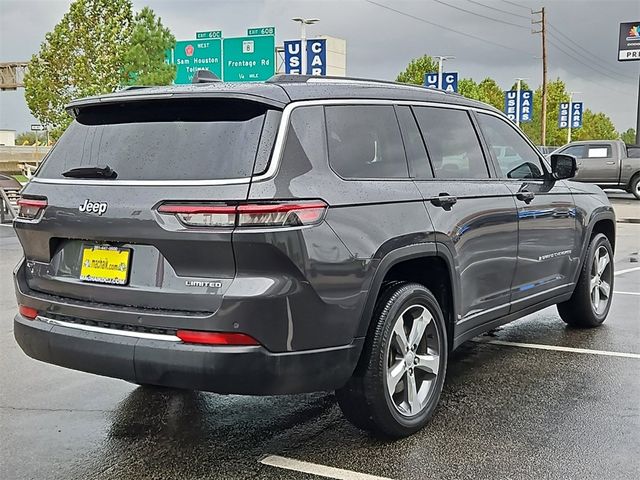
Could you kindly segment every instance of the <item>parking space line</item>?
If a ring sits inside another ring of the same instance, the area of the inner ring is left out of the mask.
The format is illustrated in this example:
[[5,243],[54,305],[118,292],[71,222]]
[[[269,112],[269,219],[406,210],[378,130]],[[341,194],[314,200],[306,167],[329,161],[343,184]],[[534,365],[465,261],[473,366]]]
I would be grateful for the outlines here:
[[631,272],[640,270],[640,265],[639,267],[635,267],[627,269],[621,270],[615,272],[614,275],[619,275]]
[[262,464],[278,468],[304,473],[316,475],[322,477],[340,480],[392,480],[388,478],[332,467],[322,465],[280,456],[274,455],[269,455],[258,461]]
[[640,292],[630,292],[618,291],[614,291],[614,294],[631,295],[640,295]]
[[556,351],[597,355],[627,358],[640,359],[640,354],[623,352],[619,352],[596,350],[568,347],[540,344],[535,344],[514,342],[499,340],[475,340],[476,343],[483,343],[497,345],[509,346],[525,348]]

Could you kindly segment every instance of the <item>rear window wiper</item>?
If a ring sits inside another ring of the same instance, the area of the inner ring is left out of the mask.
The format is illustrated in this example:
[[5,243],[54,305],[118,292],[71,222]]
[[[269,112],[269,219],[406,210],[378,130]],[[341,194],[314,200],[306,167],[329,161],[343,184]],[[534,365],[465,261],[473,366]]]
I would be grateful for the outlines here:
[[66,171],[61,174],[65,177],[82,178],[92,178],[115,179],[117,176],[117,172],[109,167],[108,165],[101,166],[97,165],[95,166],[86,166],[73,168]]

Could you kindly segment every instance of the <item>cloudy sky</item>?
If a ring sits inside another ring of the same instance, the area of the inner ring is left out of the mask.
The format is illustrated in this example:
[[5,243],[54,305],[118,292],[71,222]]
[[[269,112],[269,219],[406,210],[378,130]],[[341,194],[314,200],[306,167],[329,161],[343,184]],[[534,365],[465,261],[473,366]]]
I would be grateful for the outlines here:
[[[456,56],[446,68],[478,81],[490,75],[506,90],[518,76],[527,78],[530,84],[537,86],[541,83],[540,36],[530,34],[530,10],[545,5],[549,24],[548,66],[550,79],[561,77],[572,91],[582,92],[575,97],[594,111],[603,111],[612,118],[618,130],[634,127],[640,62],[616,62],[619,22],[640,20],[640,0],[453,0],[262,0],[133,0],[136,10],[149,5],[180,40],[193,38],[195,31],[222,29],[225,36],[242,36],[248,27],[276,26],[277,42],[297,37],[298,30],[291,18],[297,16],[320,18],[320,23],[310,28],[309,35],[324,34],[347,39],[347,75],[393,80],[412,58],[425,54]],[[50,31],[68,9],[71,0],[0,0],[0,62],[28,60],[38,50],[46,32]],[[0,127],[23,131],[36,121],[29,112],[21,89],[15,92],[0,92]]]

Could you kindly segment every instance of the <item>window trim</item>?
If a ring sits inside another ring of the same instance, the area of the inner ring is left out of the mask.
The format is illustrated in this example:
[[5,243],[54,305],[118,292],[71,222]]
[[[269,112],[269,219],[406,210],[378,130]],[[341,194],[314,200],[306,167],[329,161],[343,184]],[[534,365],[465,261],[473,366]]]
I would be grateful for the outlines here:
[[[496,156],[490,147],[484,135],[484,134],[478,118],[477,120],[479,129],[483,138],[484,144],[491,159],[497,178],[504,181],[513,181],[517,182],[530,181],[541,181],[550,178],[551,170],[544,156],[522,132],[506,117],[502,118],[496,114],[492,116],[499,118],[505,123],[530,146],[537,156],[544,170],[544,174],[542,178],[520,179],[502,177],[502,171]],[[487,113],[486,111],[474,111],[474,116]]]
[[[120,180],[68,179],[47,179],[35,177],[30,180],[35,183],[54,184],[119,186],[204,186],[227,185],[247,184],[272,180],[279,170],[282,159],[291,113],[296,108],[305,106],[330,105],[360,105],[364,104],[381,105],[397,105],[442,107],[488,114],[506,120],[504,114],[489,107],[478,107],[467,105],[457,105],[452,103],[414,100],[401,100],[354,98],[352,99],[321,99],[293,101],[284,107],[273,148],[273,152],[265,173],[246,178],[218,180],[186,180],[180,181],[166,180],[142,180],[136,181]],[[537,149],[527,137],[522,134],[521,135],[532,148]],[[546,168],[550,168],[544,157],[539,155]],[[443,96],[443,100],[448,100],[450,97]],[[407,181],[402,178],[397,181]]]

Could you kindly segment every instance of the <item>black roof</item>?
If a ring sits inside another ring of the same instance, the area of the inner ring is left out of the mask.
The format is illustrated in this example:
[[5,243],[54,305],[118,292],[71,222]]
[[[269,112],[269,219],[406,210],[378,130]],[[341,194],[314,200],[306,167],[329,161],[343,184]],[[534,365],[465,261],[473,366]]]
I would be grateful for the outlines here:
[[367,79],[340,77],[317,77],[297,75],[277,75],[265,82],[232,83],[218,82],[210,82],[193,84],[151,87],[137,87],[127,88],[115,93],[79,99],[71,102],[66,108],[73,108],[102,103],[135,100],[147,100],[182,97],[213,98],[217,97],[240,98],[269,104],[281,108],[293,101],[331,99],[381,99],[401,101],[422,101],[476,107],[497,111],[487,104],[466,98],[460,95],[409,84]]

